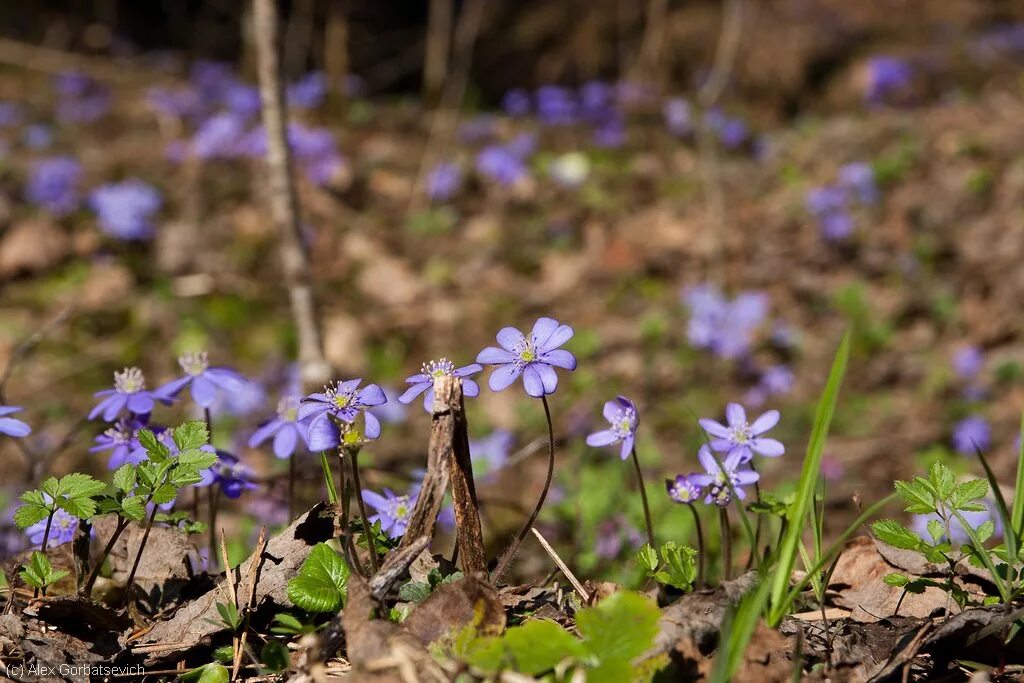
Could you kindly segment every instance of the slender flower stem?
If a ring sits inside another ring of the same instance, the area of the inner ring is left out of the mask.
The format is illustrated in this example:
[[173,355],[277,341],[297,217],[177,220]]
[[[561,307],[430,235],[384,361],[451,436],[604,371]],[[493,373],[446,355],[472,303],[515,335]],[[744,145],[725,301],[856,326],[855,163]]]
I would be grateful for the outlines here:
[[359,508],[363,526],[363,535],[367,542],[370,564],[374,574],[379,570],[379,564],[376,549],[375,539],[372,532],[364,500],[363,501],[362,490],[357,461],[357,456],[358,450],[354,448],[349,450],[352,478],[352,483],[356,493],[356,500]]
[[97,563],[91,572],[83,588],[83,593],[86,597],[90,596],[94,585],[104,564],[112,551],[114,545],[122,533],[128,527],[128,520],[122,517],[118,516],[117,524],[115,529],[107,543]]
[[366,577],[367,573],[360,561],[356,551],[349,522],[351,505],[351,478],[346,476],[345,449],[339,445],[338,454],[341,483],[341,527],[343,531],[342,548],[349,566],[354,568],[360,576]]
[[[43,538],[41,544],[40,552],[45,555],[52,526],[52,520],[57,508],[55,506],[49,513],[45,527]],[[40,588],[36,588],[33,592],[33,598],[39,597]],[[42,588],[42,595],[45,596],[46,592],[46,588]]]
[[[338,495],[333,478],[333,473],[325,451],[321,451],[321,464],[325,483],[327,491],[328,502],[333,505],[338,503]],[[343,467],[341,472],[344,472]]]
[[[209,551],[208,555],[211,568],[215,567],[217,562],[217,545],[215,534],[217,515],[217,503],[214,488],[216,483],[212,483],[207,491],[208,511],[208,533]],[[204,416],[208,433],[208,443],[213,444],[213,440],[212,417],[209,408],[204,408]]]
[[704,587],[705,567],[705,546],[701,520],[696,508],[692,503],[685,506],[689,508],[693,517],[697,541],[698,551],[698,564],[697,587]]
[[[152,510],[148,518],[146,527],[130,572],[126,581],[126,588],[130,591],[145,547],[147,542],[159,507],[154,503]],[[151,504],[152,495],[146,504]],[[210,563],[214,561],[211,556]],[[211,531],[211,537],[213,536]]]
[[288,498],[288,518],[290,523],[294,519],[295,505],[295,493],[296,469],[296,461],[294,451],[289,457]]
[[631,450],[631,457],[636,471],[643,507],[648,540],[652,548],[657,548],[649,505],[644,481],[635,446]]
[[732,556],[731,537],[731,530],[726,507],[719,507],[720,533],[720,545],[722,560],[722,574],[723,580],[728,581],[731,577]]
[[[754,537],[754,545],[749,556],[746,568],[749,569],[753,566],[754,561],[758,558],[764,517],[763,514],[758,513]],[[758,480],[754,484],[755,495],[757,503],[761,503],[762,499]],[[751,471],[757,472],[752,459],[749,464]]]
[[548,467],[545,482],[540,496],[529,518],[505,553],[491,576],[492,583],[496,583],[504,573],[515,556],[520,545],[532,528],[542,508],[548,494],[552,480],[555,460],[554,455],[554,444],[553,425],[549,406],[546,396],[541,397],[548,428]]

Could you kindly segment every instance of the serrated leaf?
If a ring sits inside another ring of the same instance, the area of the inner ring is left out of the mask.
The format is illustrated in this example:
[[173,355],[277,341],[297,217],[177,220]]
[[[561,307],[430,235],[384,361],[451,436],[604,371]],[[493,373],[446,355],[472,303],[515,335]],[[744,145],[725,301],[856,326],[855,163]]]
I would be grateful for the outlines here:
[[21,529],[24,529],[43,520],[50,514],[50,510],[46,507],[33,504],[26,504],[19,507],[15,512],[13,517],[16,525]]
[[151,502],[159,505],[171,502],[177,497],[177,489],[173,485],[168,483],[160,486],[153,492]]
[[299,575],[288,582],[287,595],[291,602],[302,609],[312,612],[336,612],[343,605],[347,592],[347,583],[349,575],[349,569],[343,558],[325,543],[319,543],[313,548],[300,569]]
[[58,507],[73,516],[83,520],[87,520],[95,514],[97,506],[96,501],[90,498],[62,498],[58,500]]
[[176,488],[181,488],[185,486],[197,483],[202,481],[202,476],[199,471],[187,464],[183,464],[175,468],[170,474],[169,484]]
[[49,495],[51,500],[55,499],[60,493],[60,488],[58,480],[54,477],[49,477],[41,484],[40,489],[43,493]]
[[937,544],[945,535],[945,529],[943,524],[938,520],[932,519],[927,522],[927,529],[933,541],[933,544]]
[[173,431],[173,440],[175,444],[180,452],[197,449],[209,442],[209,433],[206,423],[198,420],[193,420],[176,427]]
[[655,603],[641,594],[628,591],[619,591],[606,598],[596,606],[583,609],[577,615],[577,626],[587,650],[602,662],[616,660],[630,662],[650,648],[657,633],[660,611]]
[[218,454],[196,449],[181,452],[177,459],[180,465],[188,465],[197,470],[207,469],[212,466],[218,461]]
[[503,638],[509,653],[516,665],[515,670],[532,676],[536,676],[555,667],[559,663],[566,659],[584,657],[587,651],[581,642],[556,623],[545,619],[535,619],[528,621],[522,625],[508,629]]
[[966,506],[980,499],[982,499],[988,494],[989,486],[987,481],[983,479],[976,479],[959,484],[955,489],[951,498],[950,503],[954,509],[960,510],[964,510]]
[[680,546],[672,541],[667,541],[661,548],[662,559],[666,566],[669,578],[668,584],[681,590],[689,590],[696,577],[697,571],[695,558],[698,554],[696,550],[687,546]]
[[99,481],[88,475],[80,473],[70,473],[60,479],[59,486],[60,495],[72,498],[85,498],[97,495],[105,490],[106,486],[104,482]]
[[921,484],[921,480],[913,482],[898,481],[893,482],[896,490],[906,503],[905,511],[915,514],[928,514],[936,511],[935,508],[934,496],[926,487]]
[[137,496],[133,496],[124,499],[121,504],[121,515],[127,519],[134,521],[142,521],[145,516],[145,504],[143,499]]
[[170,456],[170,451],[166,445],[159,441],[154,432],[148,429],[140,429],[137,434],[137,438],[139,442],[147,452],[149,460],[156,464],[167,460]]
[[990,520],[983,523],[976,528],[976,533],[980,542],[984,542],[991,538],[995,531],[995,525],[993,521]]
[[907,576],[897,573],[892,573],[883,577],[883,583],[890,586],[898,587],[902,587],[908,584],[910,580]]
[[922,539],[913,532],[895,520],[879,520],[871,525],[872,531],[879,540],[898,548],[912,550],[921,550],[924,543]]
[[119,490],[124,493],[129,493],[135,486],[137,478],[137,469],[135,465],[131,464],[125,464],[116,470],[112,478],[113,485]]
[[940,501],[947,501],[953,493],[956,483],[955,476],[950,468],[940,462],[932,463],[929,469],[929,479],[933,486]]
[[23,580],[28,584],[36,588],[44,588],[67,576],[69,572],[65,570],[54,570],[51,563],[45,554],[39,551],[34,551],[30,557],[29,563],[25,565],[20,573]]
[[649,544],[645,543],[639,550],[636,555],[637,561],[641,567],[645,569],[648,573],[652,573],[657,569],[658,563],[657,551]]

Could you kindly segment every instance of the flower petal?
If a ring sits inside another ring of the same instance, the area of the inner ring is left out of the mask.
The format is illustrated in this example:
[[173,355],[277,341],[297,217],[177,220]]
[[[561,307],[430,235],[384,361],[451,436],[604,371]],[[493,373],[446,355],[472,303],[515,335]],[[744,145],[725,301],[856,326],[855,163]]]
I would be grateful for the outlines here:
[[709,475],[716,475],[721,471],[718,463],[707,446],[702,446],[698,452],[698,459],[701,465]]
[[322,413],[311,421],[307,430],[307,440],[311,451],[323,451],[334,447],[338,445],[339,434],[336,426],[326,413]]
[[577,366],[577,360],[571,352],[563,349],[555,349],[542,353],[539,360],[554,366],[569,370],[575,370]]
[[559,325],[548,337],[543,343],[538,343],[538,351],[541,353],[550,352],[557,349],[574,336],[574,332],[573,328],[567,325]]
[[126,401],[129,411],[135,414],[147,414],[153,411],[154,401],[151,395],[147,392],[140,392],[128,396]]
[[203,375],[194,378],[191,388],[191,395],[196,404],[205,409],[210,407],[215,402],[217,389],[215,384]]
[[513,364],[507,364],[498,367],[493,371],[489,378],[488,384],[492,391],[502,391],[513,383],[521,375],[521,369],[517,366]]
[[163,399],[170,399],[175,397],[192,381],[193,377],[191,375],[179,378],[165,384],[158,388],[153,392],[156,397]]
[[478,363],[474,363],[457,369],[452,374],[457,377],[463,378],[482,371],[483,367]]
[[523,384],[527,394],[532,397],[539,398],[545,394],[545,388],[544,383],[535,365],[531,364],[526,366],[522,372],[523,380]]
[[603,417],[610,423],[615,423],[617,420],[622,408],[621,404],[616,400],[610,400],[605,403],[603,407]]
[[243,375],[229,368],[219,367],[210,367],[203,375],[219,387],[227,391],[240,391],[244,389],[249,382]]
[[531,331],[531,338],[537,350],[543,348],[545,344],[552,334],[559,326],[558,320],[548,317],[541,317],[535,323]]
[[23,421],[7,417],[0,417],[0,433],[13,437],[23,437],[31,434],[31,429],[29,425]]
[[544,363],[535,363],[530,366],[535,369],[539,375],[543,384],[544,394],[551,394],[555,392],[557,388],[558,378],[554,368]]
[[[514,352],[525,343],[525,337],[518,329],[511,327],[507,327],[500,329],[495,338],[501,347],[510,352]],[[489,361],[480,360],[478,356],[477,362],[485,363]]]
[[361,493],[364,503],[380,511],[386,510],[389,506],[389,500],[377,493],[367,489],[362,489]]
[[382,405],[387,402],[387,396],[381,387],[376,384],[369,384],[360,391],[358,395],[358,399],[361,404],[365,406],[373,406]]
[[630,432],[624,440],[623,438],[622,447],[620,452],[620,456],[622,460],[626,460],[630,455],[632,451],[634,442],[634,436]]
[[285,424],[280,420],[276,419],[272,419],[260,427],[253,433],[248,442],[249,448],[254,448],[258,446],[268,438],[276,433]]
[[412,384],[402,395],[397,398],[398,402],[404,404],[408,404],[419,395],[423,392],[432,387],[432,383],[428,381],[429,382],[421,382]]
[[368,439],[378,439],[381,433],[381,425],[379,420],[373,413],[366,411],[368,412],[364,412],[365,425],[364,436]]
[[273,450],[276,457],[280,459],[285,459],[294,454],[297,441],[297,436],[296,429],[289,424],[289,428],[279,430],[275,436],[273,443]]
[[491,365],[497,365],[511,363],[515,362],[515,356],[507,350],[494,347],[487,347],[480,352],[477,357],[476,362]]
[[710,435],[722,439],[728,439],[730,433],[728,428],[714,420],[706,418],[701,418],[698,422],[701,427]]
[[462,380],[463,386],[463,395],[466,397],[474,397],[478,396],[480,391],[478,383],[471,379],[465,378]]
[[755,437],[773,428],[779,422],[780,414],[778,410],[770,410],[759,416],[750,426],[751,432]]
[[759,438],[751,441],[749,445],[752,450],[765,457],[777,457],[785,454],[785,447],[781,442],[775,439],[767,438]]
[[22,408],[18,406],[0,406],[0,417],[6,416],[22,410]]
[[310,417],[324,413],[328,410],[328,404],[318,401],[308,401],[302,403],[298,406],[296,420],[299,421],[303,421]]
[[588,446],[595,447],[602,447],[616,443],[619,439],[618,434],[614,431],[610,429],[606,429],[593,433],[586,437],[586,442]]
[[726,416],[729,426],[736,426],[741,425],[746,422],[746,414],[743,406],[737,403],[729,403],[726,407]]

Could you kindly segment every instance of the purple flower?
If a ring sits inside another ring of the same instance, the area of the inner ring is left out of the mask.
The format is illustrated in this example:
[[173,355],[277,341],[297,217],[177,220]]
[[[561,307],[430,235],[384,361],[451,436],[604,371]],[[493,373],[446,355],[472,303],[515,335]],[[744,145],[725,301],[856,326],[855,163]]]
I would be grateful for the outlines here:
[[593,136],[594,145],[600,148],[607,149],[616,149],[622,147],[626,141],[626,129],[625,124],[622,118],[618,116],[613,116],[603,121],[594,129]]
[[370,384],[359,390],[360,378],[326,386],[323,393],[314,393],[302,399],[298,411],[297,420],[305,423],[308,419],[307,440],[311,451],[320,451],[335,447],[339,444],[340,434],[337,422],[353,424],[360,412],[364,412],[365,432],[362,436],[368,439],[377,439],[380,434],[380,422],[373,413],[365,410],[370,407],[384,404],[388,398],[377,384]]
[[844,240],[852,234],[854,227],[853,219],[848,213],[842,212],[836,212],[825,215],[821,218],[820,225],[822,235],[826,240],[834,242]]
[[705,116],[705,122],[711,131],[717,134],[722,145],[729,149],[734,149],[740,146],[748,139],[749,131],[745,123],[740,119],[728,116],[717,108],[708,111]]
[[576,358],[568,351],[559,348],[573,336],[574,332],[570,326],[561,324],[552,318],[544,317],[537,320],[528,339],[516,328],[506,327],[499,331],[496,338],[501,348],[487,347],[478,354],[476,362],[498,366],[489,377],[489,386],[494,391],[500,391],[508,387],[521,375],[526,393],[533,397],[541,397],[555,392],[558,380],[554,367],[560,367],[571,371],[576,369]]
[[914,76],[914,70],[908,62],[900,58],[882,55],[874,57],[868,61],[867,68],[868,79],[865,96],[868,102],[874,104],[881,103],[906,92],[912,83]]
[[966,380],[970,380],[976,377],[982,371],[984,364],[984,356],[982,351],[976,346],[965,346],[958,349],[954,354],[952,361],[953,369],[960,378]]
[[21,105],[15,102],[0,102],[0,128],[17,127],[21,122],[23,117],[23,113]]
[[27,423],[8,416],[14,413],[21,411],[22,407],[10,406],[0,406],[0,434],[17,438],[25,437],[31,433],[31,428]]
[[377,514],[370,516],[369,522],[381,522],[381,528],[389,537],[394,538],[402,536],[405,532],[418,495],[418,491],[410,495],[396,495],[391,489],[385,488],[383,496],[365,488],[361,492],[364,502],[376,510]]
[[576,118],[577,104],[571,91],[563,87],[551,85],[545,85],[537,89],[536,96],[536,106],[539,119],[546,125],[565,125],[573,123]]
[[761,436],[774,427],[779,422],[780,414],[777,410],[771,410],[762,414],[752,423],[748,423],[745,409],[739,403],[729,403],[726,408],[727,427],[714,420],[703,418],[699,420],[700,426],[712,437],[711,446],[715,451],[726,452],[730,455],[737,454],[742,463],[749,462],[755,453],[768,457],[777,457],[783,455],[785,451],[783,444],[774,439]]
[[239,143],[245,132],[245,124],[237,115],[230,113],[220,113],[209,118],[201,124],[192,139],[191,147],[194,154],[201,159],[228,159],[239,155],[241,151]]
[[151,219],[161,209],[162,201],[160,194],[154,187],[140,180],[130,179],[122,182],[105,185],[93,191],[89,198],[91,206],[98,216],[100,228],[106,233],[118,239],[127,240],[142,240],[150,238],[155,230]]
[[611,519],[605,520],[598,527],[594,550],[595,554],[601,559],[610,560],[617,558],[622,551],[623,547],[627,542],[635,551],[643,542],[643,535],[620,514]]
[[55,88],[59,96],[56,113],[58,120],[71,123],[89,123],[97,120],[106,114],[110,107],[110,90],[92,78],[80,72],[66,72],[57,76],[54,82]]
[[585,83],[578,91],[580,116],[587,121],[598,122],[617,116],[614,87],[605,82],[596,80]]
[[697,483],[694,478],[700,476],[696,474],[684,475],[680,474],[673,479],[666,479],[665,483],[667,492],[670,498],[674,502],[684,504],[691,504],[704,497],[705,494],[703,486]]
[[767,395],[780,395],[789,393],[792,389],[795,381],[794,375],[791,369],[784,365],[776,365],[767,368],[761,376],[760,385]]
[[154,392],[145,390],[145,378],[141,370],[136,367],[127,367],[120,372],[114,372],[114,388],[96,392],[95,397],[104,397],[89,413],[88,417],[89,421],[101,415],[105,422],[113,422],[124,409],[135,415],[147,415],[152,411],[156,400],[166,403],[170,403],[169,399]]
[[505,466],[513,443],[512,433],[498,429],[483,439],[475,440],[470,440],[469,444],[472,463],[475,472],[484,477],[493,474]]
[[227,110],[247,122],[260,112],[262,103],[259,91],[256,87],[240,82],[234,82],[225,88],[222,96],[223,104]]
[[662,112],[665,125],[671,135],[678,137],[688,137],[693,133],[692,112],[689,102],[683,98],[677,97],[668,99],[663,106]]
[[953,446],[962,455],[976,455],[976,449],[984,451],[991,445],[991,431],[989,425],[985,419],[979,416],[970,416],[955,424],[952,439]]
[[197,117],[202,111],[202,105],[195,90],[188,88],[183,88],[172,90],[161,87],[154,87],[146,90],[146,101],[149,107],[158,114],[167,117],[181,119]]
[[730,301],[714,285],[702,285],[684,290],[683,297],[691,312],[687,333],[690,343],[697,348],[704,348],[725,359],[735,359],[746,355],[753,340],[754,333],[767,315],[768,303],[766,295],[756,292],[743,292]]
[[273,436],[273,452],[277,458],[284,459],[291,457],[294,453],[299,442],[308,445],[305,425],[298,423],[298,414],[299,400],[294,397],[285,397],[279,402],[276,417],[265,422],[253,433],[248,442],[249,447],[254,448]]
[[463,396],[474,397],[479,394],[479,387],[476,382],[468,377],[484,370],[480,364],[475,363],[456,369],[452,362],[443,357],[438,361],[431,361],[422,365],[421,372],[406,379],[406,383],[411,385],[397,400],[405,405],[425,391],[423,402],[424,408],[427,412],[432,412],[434,394],[433,383],[438,377],[449,376],[461,378],[463,387]]
[[874,204],[878,201],[879,193],[875,180],[874,171],[870,164],[862,162],[854,162],[841,167],[838,174],[840,186],[854,192],[861,203],[869,205]]
[[462,171],[455,163],[443,162],[438,164],[431,170],[426,179],[426,194],[432,201],[446,201],[452,198],[460,189],[462,182]]
[[79,207],[80,197],[78,186],[82,177],[82,166],[71,157],[54,157],[34,162],[25,191],[26,198],[32,203],[43,207],[55,216],[66,216]]
[[194,485],[198,487],[219,486],[221,491],[230,499],[236,499],[240,497],[243,491],[258,488],[252,480],[252,471],[235,456],[227,452],[216,450],[218,460],[212,467],[201,472],[202,480]]
[[486,114],[482,115],[478,115],[460,124],[458,131],[458,136],[463,142],[472,143],[478,143],[493,138],[497,131],[497,118],[491,115]]
[[[53,516],[47,541],[47,547],[51,548],[72,541],[79,523],[78,518],[61,509],[57,509]],[[33,546],[40,547],[46,530],[47,520],[43,519],[25,529],[25,532]]]
[[178,362],[185,374],[184,376],[167,383],[156,390],[155,394],[160,397],[169,399],[174,398],[189,385],[192,399],[196,404],[205,409],[211,408],[216,398],[218,389],[231,393],[242,390],[248,382],[240,373],[225,367],[210,367],[206,352],[189,353],[179,357]]
[[820,217],[836,212],[845,210],[847,199],[845,190],[841,187],[829,186],[815,187],[808,191],[805,201],[808,210],[813,214]]
[[119,419],[116,423],[94,439],[96,445],[90,448],[89,452],[93,453],[111,450],[110,458],[107,463],[108,469],[115,470],[127,463],[136,464],[147,460],[147,453],[138,440],[138,430],[145,426],[145,422],[134,417]]
[[745,493],[742,487],[754,484],[759,478],[758,473],[748,469],[741,469],[745,463],[742,452],[738,449],[729,452],[721,463],[713,456],[711,451],[706,445],[701,447],[698,453],[698,459],[706,472],[693,474],[688,477],[692,483],[704,488],[705,494],[704,503],[715,504],[724,507],[732,501],[733,492],[741,500],[745,498]]
[[603,416],[610,423],[610,428],[590,434],[586,439],[587,446],[598,447],[622,443],[620,457],[624,460],[628,458],[633,448],[636,433],[639,423],[639,414],[633,401],[621,395],[613,400],[606,402],[603,409]]
[[51,128],[44,124],[34,124],[25,128],[23,138],[25,145],[32,149],[43,149],[48,147],[52,144],[53,138],[53,133]]
[[290,107],[302,110],[313,109],[321,105],[326,96],[328,83],[326,75],[321,72],[311,72],[287,87],[287,102]]
[[513,186],[527,176],[527,169],[520,156],[516,155],[505,146],[497,145],[490,145],[481,150],[477,155],[475,164],[477,172],[484,177],[504,186]]
[[506,92],[502,100],[502,107],[506,114],[513,117],[520,117],[529,114],[531,107],[530,95],[523,89],[514,89]]

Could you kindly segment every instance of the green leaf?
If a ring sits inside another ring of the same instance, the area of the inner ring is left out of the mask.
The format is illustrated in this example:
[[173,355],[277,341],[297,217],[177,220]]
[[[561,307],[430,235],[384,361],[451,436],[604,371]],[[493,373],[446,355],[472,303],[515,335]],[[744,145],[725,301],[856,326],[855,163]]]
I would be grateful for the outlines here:
[[96,501],[90,498],[62,498],[58,500],[58,507],[73,516],[83,520],[86,520],[95,515],[97,507]]
[[183,452],[197,449],[209,442],[209,433],[206,423],[202,421],[196,420],[190,421],[178,427],[173,430],[173,440],[179,451]]
[[137,469],[135,465],[129,463],[122,466],[116,470],[112,478],[113,485],[120,491],[127,494],[135,487],[137,476]]
[[957,485],[950,499],[950,504],[954,509],[963,510],[971,503],[983,498],[988,494],[989,486],[987,481],[983,479],[974,479]]
[[268,640],[260,652],[260,660],[262,664],[270,670],[276,672],[285,671],[290,665],[290,655],[287,646],[279,641],[275,640]]
[[485,637],[474,637],[466,643],[459,655],[469,665],[485,673],[492,674],[507,666],[507,653],[503,639],[495,636],[487,636]]
[[627,591],[619,591],[608,597],[595,606],[583,609],[577,615],[577,629],[583,637],[583,642],[587,650],[603,663],[616,660],[630,662],[650,648],[659,631],[658,624],[661,612],[653,601],[638,593]]
[[50,513],[49,507],[29,503],[18,507],[14,514],[14,520],[16,524],[20,529],[24,529],[47,518]]
[[44,588],[67,576],[69,572],[64,570],[54,570],[51,563],[45,554],[35,550],[30,557],[29,563],[23,566],[20,576],[27,584],[40,589]]
[[214,649],[212,654],[215,661],[227,665],[233,664],[234,654],[234,647],[230,644],[226,644]]
[[292,615],[287,613],[280,613],[275,615],[274,619],[279,625],[275,626],[270,629],[273,633],[287,635],[300,635],[314,630],[312,626],[307,626]]
[[223,603],[217,602],[216,607],[224,626],[225,625],[231,630],[236,630],[240,622],[240,618],[236,606],[232,603]]
[[54,477],[49,477],[40,486],[41,491],[49,496],[51,500],[55,500],[60,494],[60,486],[58,480]]
[[230,679],[229,671],[222,664],[216,663],[210,663],[181,675],[179,678],[187,683],[229,683]]
[[897,587],[902,587],[910,583],[910,579],[905,575],[897,573],[892,573],[883,577],[883,583],[890,586]]
[[427,583],[411,581],[399,587],[399,598],[404,601],[418,603],[424,601],[432,592],[431,586]]
[[956,483],[956,479],[954,474],[950,468],[940,462],[932,463],[929,469],[929,479],[934,487],[940,501],[947,501],[953,493]]
[[779,544],[777,570],[772,579],[770,594],[770,625],[776,626],[788,611],[790,601],[786,598],[790,588],[791,575],[798,553],[798,548],[805,526],[805,521],[810,511],[821,470],[822,459],[828,433],[838,400],[839,392],[848,363],[851,341],[851,336],[848,330],[840,344],[833,362],[825,388],[818,403],[812,430],[796,491],[796,496],[788,514],[786,531]]
[[177,490],[174,485],[168,483],[160,486],[154,491],[151,501],[156,504],[164,504],[170,502],[176,498],[177,494]]
[[991,538],[994,533],[995,529],[994,521],[990,520],[983,523],[977,527],[976,531],[978,538],[981,542],[984,542]]
[[943,524],[938,520],[932,519],[927,522],[927,529],[933,541],[933,544],[938,544],[945,534],[945,529]]
[[349,575],[349,569],[343,558],[324,542],[314,547],[300,569],[299,575],[288,582],[287,594],[290,601],[302,609],[312,612],[335,612],[343,606],[347,591],[347,582]]
[[91,476],[79,473],[70,473],[60,479],[59,486],[60,494],[70,498],[86,498],[94,496],[104,491],[106,484],[93,478]]
[[516,671],[534,676],[551,669],[565,659],[584,657],[587,652],[582,643],[555,622],[544,619],[532,619],[520,626],[510,628],[503,637],[506,646],[515,663]]
[[160,463],[166,460],[170,457],[170,451],[167,446],[160,442],[152,431],[148,429],[140,429],[137,434],[137,438],[140,443],[147,452],[149,460],[153,463]]
[[182,465],[187,465],[197,470],[207,469],[215,464],[219,457],[214,453],[196,449],[181,452],[177,459],[178,463]]
[[187,464],[180,464],[171,471],[169,478],[168,485],[178,489],[188,485],[200,482],[202,477],[198,470]]
[[898,548],[912,550],[920,550],[924,543],[922,539],[897,521],[884,519],[876,522],[871,525],[872,531],[879,540]]
[[142,498],[135,496],[123,499],[121,506],[121,515],[127,519],[134,521],[140,521],[144,519],[145,515],[145,504]]
[[690,590],[697,574],[696,563],[695,559],[698,554],[696,550],[687,546],[679,546],[673,541],[668,541],[662,545],[661,554],[667,569],[668,581],[659,579],[660,582],[665,583],[681,590]]
[[649,574],[655,572],[658,566],[658,560],[657,551],[649,544],[645,543],[636,554],[637,561]]
[[898,481],[894,482],[895,489],[907,504],[905,511],[915,514],[928,514],[936,511],[936,507],[934,496],[928,489],[928,488],[917,481],[913,482]]

